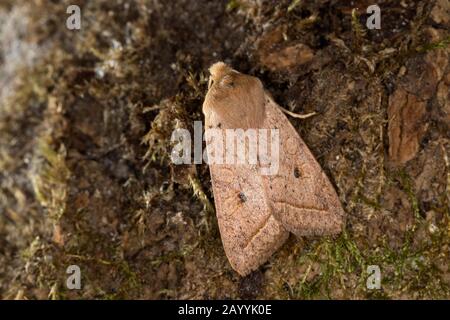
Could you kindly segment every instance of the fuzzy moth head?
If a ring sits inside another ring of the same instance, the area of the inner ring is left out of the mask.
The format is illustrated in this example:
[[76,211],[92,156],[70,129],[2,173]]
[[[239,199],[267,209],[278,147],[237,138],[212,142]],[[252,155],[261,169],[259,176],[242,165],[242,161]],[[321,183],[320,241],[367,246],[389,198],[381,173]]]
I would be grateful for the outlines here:
[[225,63],[220,61],[214,64],[209,68],[210,76],[208,88],[209,90],[213,84],[216,83],[223,85],[226,85],[227,80],[227,78],[229,82],[231,77],[232,73],[239,74],[238,72],[234,70],[226,64]]
[[223,62],[217,62],[211,66],[209,70],[211,74],[208,87],[208,91],[203,106],[203,111],[205,115],[207,125],[214,127],[235,128],[240,128],[244,129],[251,128],[258,128],[262,125],[264,118],[264,105],[265,99],[263,86],[259,79],[251,76],[240,73]]

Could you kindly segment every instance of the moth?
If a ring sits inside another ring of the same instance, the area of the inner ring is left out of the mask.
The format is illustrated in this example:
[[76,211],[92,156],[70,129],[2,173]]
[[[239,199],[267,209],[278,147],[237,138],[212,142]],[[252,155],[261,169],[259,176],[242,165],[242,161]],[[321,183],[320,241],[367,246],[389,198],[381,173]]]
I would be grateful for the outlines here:
[[[221,61],[210,66],[210,79],[206,96],[202,107],[205,118],[206,149],[209,154],[217,148],[217,143],[208,138],[208,131],[221,130],[225,142],[225,132],[234,129],[271,131],[278,132],[278,144],[279,154],[278,169],[275,174],[262,174],[260,169],[264,165],[259,157],[255,163],[246,163],[209,162],[216,213],[224,250],[231,265],[240,275],[245,276],[267,261],[272,254],[282,245],[291,233],[300,236],[334,235],[340,233],[343,227],[345,215],[335,190],[310,151],[280,108],[266,90],[258,78],[240,73]],[[243,152],[247,154],[250,150],[249,143],[245,143]],[[238,153],[237,149],[234,145],[226,151]]]

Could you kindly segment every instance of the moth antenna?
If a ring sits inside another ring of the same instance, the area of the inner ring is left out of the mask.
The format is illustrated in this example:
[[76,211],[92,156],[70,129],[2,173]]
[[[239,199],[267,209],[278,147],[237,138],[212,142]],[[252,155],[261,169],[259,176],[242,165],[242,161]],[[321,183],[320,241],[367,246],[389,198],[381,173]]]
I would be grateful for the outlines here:
[[[301,114],[295,113],[286,109],[281,106],[277,105],[281,111],[290,116],[294,118],[301,119],[306,119],[313,116],[317,114],[316,112],[312,112],[307,114]],[[265,92],[265,93],[273,102],[273,98],[270,92],[266,91]]]
[[280,106],[278,107],[285,113],[290,116],[294,118],[301,119],[306,119],[313,116],[317,114],[316,112],[312,112],[307,114],[300,114],[292,112]]

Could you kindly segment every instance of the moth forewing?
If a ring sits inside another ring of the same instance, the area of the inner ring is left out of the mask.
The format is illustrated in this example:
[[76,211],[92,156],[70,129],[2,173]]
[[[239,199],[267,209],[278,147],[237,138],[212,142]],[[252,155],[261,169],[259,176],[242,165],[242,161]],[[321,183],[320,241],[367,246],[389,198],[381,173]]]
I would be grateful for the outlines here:
[[344,213],[337,195],[332,185],[304,142],[278,106],[272,99],[268,99],[266,105],[266,113],[265,126],[271,128],[280,128],[280,157],[278,174],[265,176],[264,181],[266,185],[267,196],[272,206],[274,215],[288,231],[292,232],[298,236],[315,235],[327,235],[339,233],[343,225]]
[[271,128],[269,129],[263,128],[258,130],[258,155],[257,153],[259,168],[259,172],[262,176],[271,175],[277,175],[279,170],[280,148],[280,130],[277,128]]
[[273,217],[270,206],[262,189],[263,182],[255,167],[244,165],[223,165],[211,164],[210,169],[219,228],[225,252],[232,266],[240,275],[244,276],[256,269],[270,257],[284,242],[288,238],[288,233],[282,225]]

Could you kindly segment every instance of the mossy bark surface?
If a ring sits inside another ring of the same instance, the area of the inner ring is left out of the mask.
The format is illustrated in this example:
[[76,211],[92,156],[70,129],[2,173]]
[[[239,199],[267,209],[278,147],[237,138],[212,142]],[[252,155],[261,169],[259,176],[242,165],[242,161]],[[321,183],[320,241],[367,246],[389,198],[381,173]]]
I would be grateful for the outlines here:
[[[386,298],[449,299],[450,295],[450,96],[449,29],[448,1],[377,1],[381,9],[381,30],[366,29],[366,9],[372,1],[317,0],[297,1],[146,1],[43,1],[2,1],[0,13],[0,298],[55,299],[203,299],[207,298],[278,299],[359,299]],[[170,159],[172,130],[181,127],[193,132],[194,121],[203,121],[201,106],[207,89],[209,65],[221,59],[236,69],[260,78],[279,104],[290,111],[302,114],[317,113],[308,119],[289,118],[334,185],[348,217],[345,230],[338,238],[291,238],[259,270],[242,279],[231,268],[224,253],[216,221],[208,165],[173,165]],[[72,4],[80,5],[82,18],[81,30],[66,29],[67,7]],[[81,268],[82,290],[71,290],[66,287],[67,267],[75,264]],[[382,277],[381,290],[367,289],[367,266],[379,265]]]

